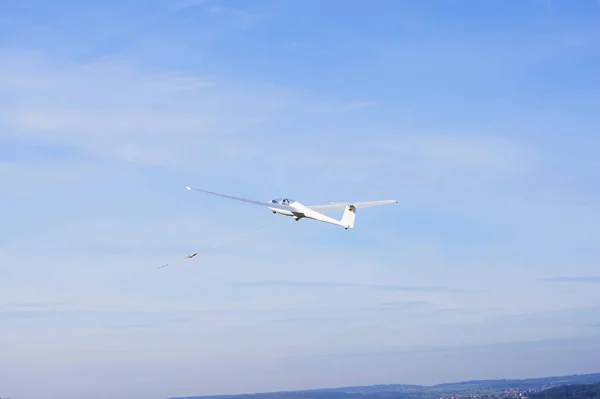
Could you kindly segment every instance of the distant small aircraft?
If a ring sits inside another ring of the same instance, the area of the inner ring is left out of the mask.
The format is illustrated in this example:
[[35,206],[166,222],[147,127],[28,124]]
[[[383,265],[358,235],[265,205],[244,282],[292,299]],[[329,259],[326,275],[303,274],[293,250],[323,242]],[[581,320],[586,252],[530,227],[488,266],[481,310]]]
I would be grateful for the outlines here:
[[[203,192],[214,195],[237,200],[267,207],[274,213],[292,217],[297,221],[303,218],[311,219],[344,227],[346,229],[354,227],[357,208],[364,208],[397,203],[397,200],[384,200],[364,202],[354,202],[350,203],[340,202],[335,202],[325,205],[316,205],[306,206],[292,199],[284,198],[273,199],[270,201],[259,201],[206,190],[186,186],[186,190],[193,190]],[[334,219],[321,212],[345,210],[340,220]]]
[[191,254],[185,257],[186,258],[190,258],[190,259],[197,255],[197,253],[192,253],[194,254]]

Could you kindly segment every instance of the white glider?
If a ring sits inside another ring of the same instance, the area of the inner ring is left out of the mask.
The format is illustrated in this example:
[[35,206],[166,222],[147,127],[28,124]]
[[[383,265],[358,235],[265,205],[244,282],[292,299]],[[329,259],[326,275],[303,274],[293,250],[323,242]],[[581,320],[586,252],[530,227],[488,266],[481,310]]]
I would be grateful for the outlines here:
[[[335,202],[325,205],[314,205],[308,206],[294,200],[286,198],[279,198],[268,201],[259,201],[210,191],[187,186],[186,190],[193,190],[203,192],[214,195],[237,200],[267,207],[274,213],[292,217],[297,221],[303,218],[311,219],[344,227],[346,229],[354,227],[357,208],[364,208],[397,203],[397,200],[384,200],[364,202]],[[344,210],[343,214],[340,220],[335,219],[324,214],[321,212],[335,211],[337,210]]]

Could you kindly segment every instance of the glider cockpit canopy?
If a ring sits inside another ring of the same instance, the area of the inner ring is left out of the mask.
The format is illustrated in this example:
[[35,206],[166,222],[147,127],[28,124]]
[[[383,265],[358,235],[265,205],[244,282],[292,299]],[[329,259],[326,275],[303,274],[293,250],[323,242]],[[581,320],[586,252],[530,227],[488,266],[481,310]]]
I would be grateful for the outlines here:
[[287,198],[275,198],[270,201],[270,203],[281,205],[289,205],[295,202],[295,200]]

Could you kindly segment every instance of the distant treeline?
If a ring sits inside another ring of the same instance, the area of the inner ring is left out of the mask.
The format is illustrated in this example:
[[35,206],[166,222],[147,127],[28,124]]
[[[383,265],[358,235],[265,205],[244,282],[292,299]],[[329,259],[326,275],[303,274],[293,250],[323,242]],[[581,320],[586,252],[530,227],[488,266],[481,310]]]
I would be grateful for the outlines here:
[[[465,397],[471,396],[505,398],[520,396],[517,392],[536,391],[551,386],[555,387],[533,394],[529,394],[530,399],[587,398],[600,398],[600,373],[594,374],[525,379],[480,380],[441,384],[430,386],[410,385],[400,384],[344,387],[297,391],[246,394],[228,395],[194,396],[171,398],[169,399],[438,399],[444,396],[454,395]],[[501,394],[511,389],[513,393]]]
[[565,385],[552,388],[533,394],[528,397],[531,399],[563,399],[568,398],[573,399],[600,398],[600,383],[593,384],[583,384]]

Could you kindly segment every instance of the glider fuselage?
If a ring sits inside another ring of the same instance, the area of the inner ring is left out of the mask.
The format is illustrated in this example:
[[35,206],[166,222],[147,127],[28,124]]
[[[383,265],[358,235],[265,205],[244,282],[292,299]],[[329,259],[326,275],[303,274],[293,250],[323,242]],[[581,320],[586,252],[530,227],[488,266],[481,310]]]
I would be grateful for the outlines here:
[[268,202],[274,204],[274,207],[268,207],[272,212],[287,216],[293,217],[297,219],[310,216],[306,215],[314,212],[302,204],[297,201],[284,198],[281,199],[274,199]]
[[[270,201],[274,206],[268,208],[274,213],[292,217],[296,220],[300,220],[302,218],[306,218],[320,221],[333,224],[340,225],[346,228],[353,227],[354,223],[353,217],[352,221],[348,220],[340,221],[312,209],[297,201],[285,198],[281,199],[274,199]],[[347,211],[354,215],[356,207],[349,205]]]

